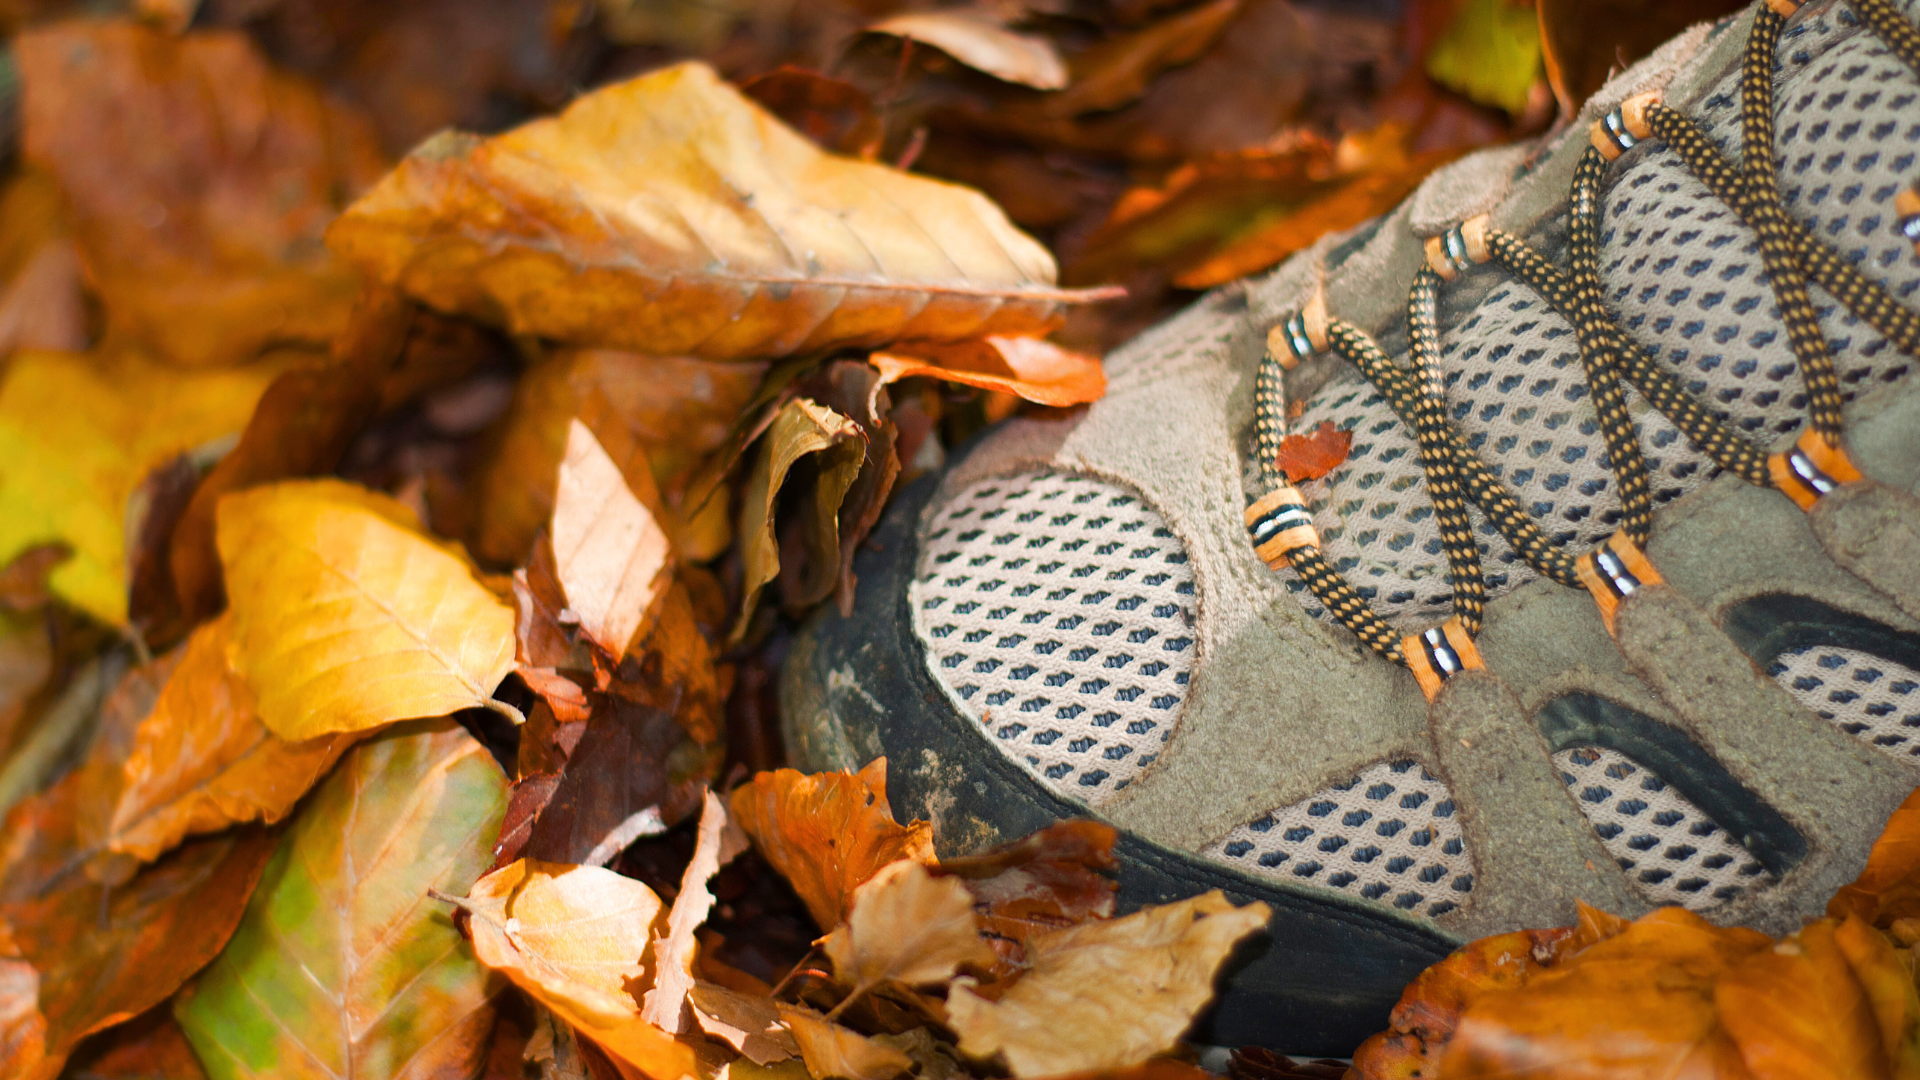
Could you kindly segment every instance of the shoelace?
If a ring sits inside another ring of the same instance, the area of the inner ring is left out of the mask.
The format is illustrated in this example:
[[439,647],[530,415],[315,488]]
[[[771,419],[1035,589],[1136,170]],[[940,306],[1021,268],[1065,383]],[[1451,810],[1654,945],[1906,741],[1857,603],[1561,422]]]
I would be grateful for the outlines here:
[[[1520,555],[1542,576],[1591,591],[1611,632],[1613,608],[1632,590],[1660,578],[1643,556],[1651,522],[1650,482],[1619,384],[1620,373],[1717,465],[1757,485],[1780,488],[1805,509],[1833,486],[1860,477],[1839,446],[1842,401],[1832,357],[1805,285],[1811,278],[1909,356],[1920,350],[1920,319],[1826,247],[1780,204],[1774,161],[1772,68],[1784,19],[1798,7],[1792,0],[1768,0],[1749,33],[1741,74],[1742,165],[1729,165],[1691,120],[1643,94],[1595,123],[1590,147],[1577,163],[1570,199],[1569,270],[1563,274],[1518,238],[1475,219],[1427,242],[1428,265],[1415,274],[1409,301],[1410,373],[1400,370],[1358,327],[1327,316],[1321,295],[1274,331],[1256,385],[1256,448],[1269,493],[1248,508],[1246,519],[1259,555],[1274,569],[1289,564],[1330,613],[1373,650],[1412,669],[1430,699],[1456,671],[1482,666],[1472,640],[1479,630],[1486,592],[1461,494],[1476,503]],[[1693,172],[1758,234],[1764,265],[1808,394],[1809,427],[1792,451],[1771,457],[1698,403],[1671,371],[1654,363],[1614,322],[1605,305],[1598,269],[1600,186],[1607,164],[1641,139],[1655,135],[1668,142]],[[1495,258],[1572,322],[1621,502],[1620,530],[1581,559],[1552,544],[1483,460],[1468,450],[1450,423],[1432,373],[1440,349],[1434,297],[1439,282]],[[1328,347],[1353,363],[1415,433],[1449,565],[1455,615],[1442,626],[1402,639],[1325,558],[1304,501],[1277,467],[1277,450],[1285,433],[1283,371]],[[1856,11],[1906,63],[1920,71],[1920,33],[1885,0],[1851,0]],[[1920,189],[1901,194],[1899,226],[1920,251]]]

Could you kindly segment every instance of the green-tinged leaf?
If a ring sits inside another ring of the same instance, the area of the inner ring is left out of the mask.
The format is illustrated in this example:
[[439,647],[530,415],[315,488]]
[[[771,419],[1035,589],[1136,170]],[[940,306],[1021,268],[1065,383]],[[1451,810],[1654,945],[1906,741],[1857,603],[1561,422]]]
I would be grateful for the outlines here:
[[260,721],[282,738],[302,741],[328,732],[361,730],[397,720],[446,715],[462,708],[488,706],[491,692],[514,666],[514,609],[481,585],[463,553],[426,537],[411,511],[386,496],[336,480],[289,481],[228,495],[218,510],[218,542],[232,605],[235,666],[254,689]]
[[765,436],[744,499],[739,535],[746,572],[741,617],[733,632],[736,640],[744,634],[760,589],[780,573],[780,544],[775,531],[774,510],[777,496],[789,473],[802,458],[818,453],[817,476],[808,528],[802,538],[812,561],[824,559],[838,565],[838,511],[864,460],[867,446],[857,424],[831,409],[805,398],[795,398],[782,407]]
[[1426,57],[1426,71],[1435,81],[1479,103],[1498,107],[1516,116],[1526,111],[1532,86],[1545,78],[1540,32],[1533,4],[1514,3],[1510,0],[1466,0]]
[[144,477],[162,462],[242,429],[278,364],[260,364],[234,370],[190,372],[168,369],[136,355],[26,353],[13,357],[0,384],[0,567],[33,545],[64,541],[74,554],[52,570],[48,582],[54,594],[108,624],[125,625],[128,605],[127,504]]
[[401,725],[351,750],[302,811],[271,860],[238,930],[219,958],[175,1004],[176,1016],[213,1080],[256,1077],[376,1080],[387,1077],[472,1076],[481,1064],[499,982],[475,958],[444,907],[427,896],[429,888],[463,894],[484,869],[505,808],[505,778],[485,750],[450,720]]

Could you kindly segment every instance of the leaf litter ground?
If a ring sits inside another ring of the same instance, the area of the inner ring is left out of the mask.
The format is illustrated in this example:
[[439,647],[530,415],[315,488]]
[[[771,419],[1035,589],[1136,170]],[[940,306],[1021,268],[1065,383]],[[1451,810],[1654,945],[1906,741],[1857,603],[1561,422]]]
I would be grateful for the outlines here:
[[[1730,6],[1446,0],[1355,7],[1270,0],[1120,0],[968,6],[517,0],[152,0],[78,8],[56,0],[8,14],[21,103],[0,210],[0,1066],[9,1077],[652,1077],[1200,1080],[1203,1058],[1181,1041],[1226,959],[1270,914],[1214,895],[1117,913],[1110,826],[1070,821],[994,850],[940,859],[932,825],[893,817],[882,759],[851,775],[784,769],[774,684],[792,627],[815,604],[851,605],[854,555],[896,488],[989,422],[1080,407],[1105,393],[1100,354],[1192,297],[1391,207],[1432,168],[1475,147],[1540,132],[1597,86],[1614,63]],[[1510,1076],[1920,1077],[1920,808],[1909,804],[1823,918],[1778,941],[1666,908],[1632,922],[1586,908],[1579,924],[1478,940],[1421,975],[1349,1065],[1239,1048],[1225,1067],[1238,1079]],[[1283,444],[1281,467],[1305,483],[1342,461],[1352,434],[1325,427]]]

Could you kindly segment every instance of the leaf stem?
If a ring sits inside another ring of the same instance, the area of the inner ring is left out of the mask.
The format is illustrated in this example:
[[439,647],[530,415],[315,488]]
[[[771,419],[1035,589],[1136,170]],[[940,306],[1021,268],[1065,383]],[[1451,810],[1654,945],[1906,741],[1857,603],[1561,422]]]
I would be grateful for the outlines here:
[[517,726],[525,725],[527,717],[515,707],[508,703],[492,697],[487,697],[484,702],[484,707],[504,715]]

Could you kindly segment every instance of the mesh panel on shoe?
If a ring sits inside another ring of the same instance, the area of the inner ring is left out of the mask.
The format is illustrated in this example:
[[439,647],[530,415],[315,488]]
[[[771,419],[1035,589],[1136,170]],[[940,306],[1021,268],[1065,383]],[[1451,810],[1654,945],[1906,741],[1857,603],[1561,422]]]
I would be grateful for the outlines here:
[[1202,854],[1248,872],[1337,888],[1381,904],[1437,917],[1466,906],[1473,883],[1473,862],[1465,846],[1455,807],[1444,784],[1413,760],[1372,764],[1347,784],[1334,785],[1301,802],[1264,814],[1203,849]]
[[[1613,313],[1652,356],[1673,366],[1697,395],[1732,423],[1768,442],[1804,423],[1805,395],[1761,266],[1755,236],[1658,140],[1647,140],[1613,167],[1603,222],[1601,266]],[[1798,17],[1783,37],[1777,132],[1782,197],[1791,212],[1911,307],[1920,298],[1920,260],[1895,229],[1892,202],[1920,159],[1920,80],[1842,5]],[[1529,288],[1493,264],[1467,273],[1497,284],[1454,319],[1443,296],[1441,373],[1452,418],[1471,447],[1508,484],[1548,535],[1581,550],[1612,532],[1620,516],[1609,462],[1591,405],[1572,327]],[[1326,419],[1355,433],[1350,458],[1324,480],[1302,485],[1329,559],[1389,623],[1410,633],[1450,614],[1446,564],[1412,436],[1368,383],[1348,369],[1309,398],[1291,429],[1305,432]],[[1846,396],[1907,375],[1911,362],[1817,287],[1815,297]],[[1627,394],[1658,505],[1710,479],[1715,466],[1630,388]],[[1489,595],[1498,595],[1537,576],[1475,510]],[[1691,110],[1731,152],[1738,143],[1738,70]],[[1315,618],[1325,614],[1290,569],[1278,572]],[[1564,261],[1564,245],[1546,250],[1556,264]]]
[[994,744],[1063,796],[1099,807],[1153,762],[1178,720],[1192,665],[1194,584],[1186,552],[1160,515],[1130,488],[1086,476],[1050,471],[977,482],[934,511],[908,601],[928,665],[962,712],[981,724]]
[[1920,673],[1864,651],[1840,648],[1810,647],[1781,654],[1769,667],[1769,674],[1804,706],[1877,749],[1910,764],[1920,767]]
[[1640,891],[1654,903],[1679,905],[1697,911],[1715,907],[1771,880],[1762,866],[1732,837],[1691,802],[1657,776],[1618,751],[1597,747],[1581,747],[1557,752],[1553,759],[1577,804],[1607,848]]

